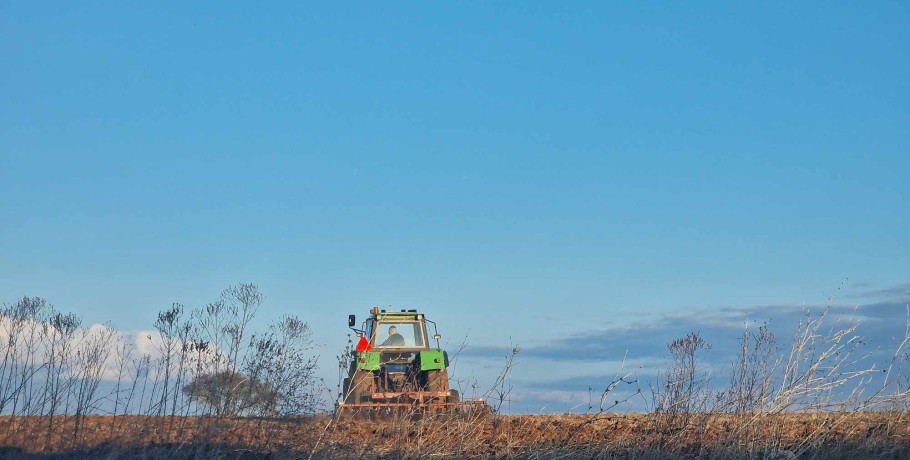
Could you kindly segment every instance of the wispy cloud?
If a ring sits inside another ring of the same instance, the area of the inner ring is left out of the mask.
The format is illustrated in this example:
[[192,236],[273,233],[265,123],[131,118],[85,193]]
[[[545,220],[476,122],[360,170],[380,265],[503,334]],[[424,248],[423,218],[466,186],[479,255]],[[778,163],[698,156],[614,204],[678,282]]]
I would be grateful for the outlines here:
[[[838,305],[827,307],[821,305],[809,306],[775,305],[745,307],[735,306],[710,309],[701,309],[682,314],[671,314],[660,316],[628,326],[617,326],[578,332],[548,343],[522,347],[521,354],[524,360],[532,358],[565,361],[580,361],[599,362],[607,360],[618,360],[627,355],[631,360],[664,356],[667,350],[666,344],[673,339],[696,330],[714,345],[714,349],[723,354],[728,350],[735,349],[736,342],[745,328],[767,324],[782,340],[791,335],[797,325],[809,315],[819,315],[827,309],[829,321],[833,324],[861,323],[862,329],[868,336],[877,338],[882,341],[903,336],[906,314],[906,304],[902,302],[881,302],[858,306]],[[480,346],[467,348],[464,353],[473,356],[494,356],[507,351],[507,347]]]
[[[697,330],[713,347],[704,356],[704,368],[723,381],[739,347],[739,341],[745,328],[755,328],[765,324],[777,336],[781,347],[788,347],[799,325],[825,312],[827,328],[841,329],[858,322],[857,334],[864,338],[864,355],[869,363],[886,366],[898,344],[906,333],[910,296],[903,296],[907,284],[876,291],[889,294],[891,300],[852,305],[778,305],[734,306],[695,309],[684,313],[655,315],[625,326],[613,326],[579,331],[557,340],[523,346],[519,356],[523,380],[515,382],[515,408],[531,410],[546,406],[565,409],[590,398],[590,393],[602,392],[618,373],[632,372],[644,390],[665,367],[668,357],[667,342]],[[464,349],[464,356],[472,361],[499,360],[511,351],[507,346],[480,346]],[[621,399],[629,394],[618,390],[611,397]]]
[[869,289],[869,285],[856,286],[864,289],[847,294],[847,297],[861,299],[878,299],[901,300],[907,301],[910,300],[910,283],[903,283],[883,288]]

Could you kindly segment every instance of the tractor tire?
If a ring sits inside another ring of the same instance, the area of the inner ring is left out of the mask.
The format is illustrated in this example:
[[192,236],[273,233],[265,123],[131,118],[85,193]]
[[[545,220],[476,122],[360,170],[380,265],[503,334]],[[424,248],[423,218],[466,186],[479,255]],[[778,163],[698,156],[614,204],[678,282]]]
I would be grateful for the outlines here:
[[460,395],[458,390],[451,390],[450,392],[450,396],[447,397],[447,402],[452,403],[456,403],[460,402]]
[[444,392],[448,390],[448,376],[446,370],[434,370],[426,372],[426,391],[431,392]]
[[370,402],[371,386],[373,378],[372,372],[357,370],[349,380],[349,386],[348,391],[345,392],[345,401],[349,403],[359,403]]

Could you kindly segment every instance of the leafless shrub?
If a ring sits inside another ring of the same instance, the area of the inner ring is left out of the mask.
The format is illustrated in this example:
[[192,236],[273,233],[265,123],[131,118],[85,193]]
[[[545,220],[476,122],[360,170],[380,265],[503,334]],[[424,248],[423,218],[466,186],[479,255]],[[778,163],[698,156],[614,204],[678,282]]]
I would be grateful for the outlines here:
[[[633,398],[642,395],[638,380],[635,376],[635,372],[626,372],[625,367],[625,356],[614,378],[606,384],[599,397],[598,403],[595,408],[593,400],[589,401],[588,412],[597,409],[594,413],[585,418],[574,426],[562,442],[567,447],[585,428],[609,417],[610,412],[619,409]],[[635,389],[622,395],[619,391],[623,387]],[[589,392],[593,392],[593,388],[589,388]]]
[[740,345],[735,361],[730,367],[730,385],[719,394],[718,409],[722,411],[743,414],[766,410],[772,393],[774,371],[780,363],[779,353],[780,349],[775,334],[771,332],[766,322],[755,331],[746,326],[739,341]]
[[110,436],[114,437],[117,426],[117,417],[120,413],[122,406],[124,413],[128,412],[129,403],[130,403],[129,397],[133,394],[138,377],[132,380],[132,386],[125,401],[123,395],[126,391],[124,386],[129,384],[130,371],[129,366],[132,362],[133,351],[133,347],[119,336],[115,338],[117,342],[115,346],[115,367],[116,371],[115,386],[113,392],[108,396],[108,400],[112,401],[113,405],[110,430]]
[[284,316],[262,336],[253,336],[250,341],[250,352],[244,361],[245,372],[255,381],[268,382],[272,390],[266,403],[262,408],[262,415],[276,416],[306,415],[315,413],[318,404],[314,378],[318,359],[309,353],[313,348],[312,335],[308,325],[295,316]]
[[75,409],[75,422],[73,436],[73,443],[75,444],[86,415],[97,411],[100,399],[97,394],[99,386],[104,375],[107,363],[114,346],[114,339],[116,332],[110,324],[105,324],[97,329],[88,331],[83,340],[79,349],[76,353],[76,368],[74,372],[77,384],[74,390],[76,402]]
[[67,407],[61,407],[66,401],[68,404],[72,379],[72,359],[75,334],[81,324],[81,320],[77,315],[57,312],[52,315],[43,331],[45,335],[46,345],[45,361],[46,365],[44,392],[42,396],[42,405],[46,407],[46,415],[48,427],[46,437],[46,446],[51,446],[55,417],[63,409],[61,416],[65,417]]
[[[244,352],[250,351],[247,347],[248,329],[259,308],[265,299],[254,284],[240,284],[229,287],[222,292],[220,299],[194,312],[194,318],[198,327],[199,341],[208,345],[217,355],[209,364],[208,372],[214,374],[227,373],[227,380],[234,380],[244,359]],[[232,394],[228,393],[219,398],[223,406],[214,410],[218,416],[230,415],[230,409],[234,404]]]
[[658,384],[658,390],[653,392],[655,421],[658,425],[656,430],[668,436],[661,442],[673,444],[681,429],[691,426],[704,426],[696,423],[710,410],[711,390],[708,374],[700,367],[700,356],[712,347],[697,332],[692,332],[688,335],[673,340],[667,344],[672,359]]
[[[232,373],[224,371],[218,373],[198,375],[182,389],[185,394],[193,400],[213,408],[218,416],[226,415],[235,416],[251,415],[258,412],[264,412],[276,399],[276,392],[274,388],[262,381],[240,373]],[[230,395],[229,402],[224,400]]]
[[512,371],[514,367],[517,363],[515,359],[522,349],[516,344],[511,347],[511,352],[506,358],[506,362],[502,370],[488,391],[483,394],[483,398],[491,407],[494,413],[498,413],[502,412],[503,406],[511,402],[511,395],[514,389],[511,379]]

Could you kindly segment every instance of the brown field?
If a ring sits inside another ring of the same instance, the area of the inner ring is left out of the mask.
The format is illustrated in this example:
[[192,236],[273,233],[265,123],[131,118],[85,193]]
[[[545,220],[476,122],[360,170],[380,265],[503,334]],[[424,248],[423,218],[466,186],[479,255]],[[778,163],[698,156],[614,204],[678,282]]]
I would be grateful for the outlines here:
[[48,417],[0,417],[0,458],[187,458],[561,458],[910,458],[910,413],[830,413],[746,416],[696,414],[668,419],[654,415],[601,413],[594,415],[438,415],[372,420],[366,417],[335,420],[328,416],[282,420],[239,418],[120,416],[88,416],[76,426],[76,417],[55,417],[53,435],[48,437]]

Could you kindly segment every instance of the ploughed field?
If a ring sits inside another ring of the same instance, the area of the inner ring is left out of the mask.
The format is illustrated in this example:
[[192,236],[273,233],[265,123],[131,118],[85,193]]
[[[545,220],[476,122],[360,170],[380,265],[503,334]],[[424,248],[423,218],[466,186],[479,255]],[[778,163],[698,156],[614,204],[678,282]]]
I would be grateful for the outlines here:
[[767,415],[677,414],[668,417],[651,414],[526,415],[440,414],[388,418],[319,416],[296,419],[275,419],[149,416],[25,417],[0,417],[0,458],[196,458],[516,458],[862,458],[910,458],[910,414],[903,412],[883,413],[843,413]]

